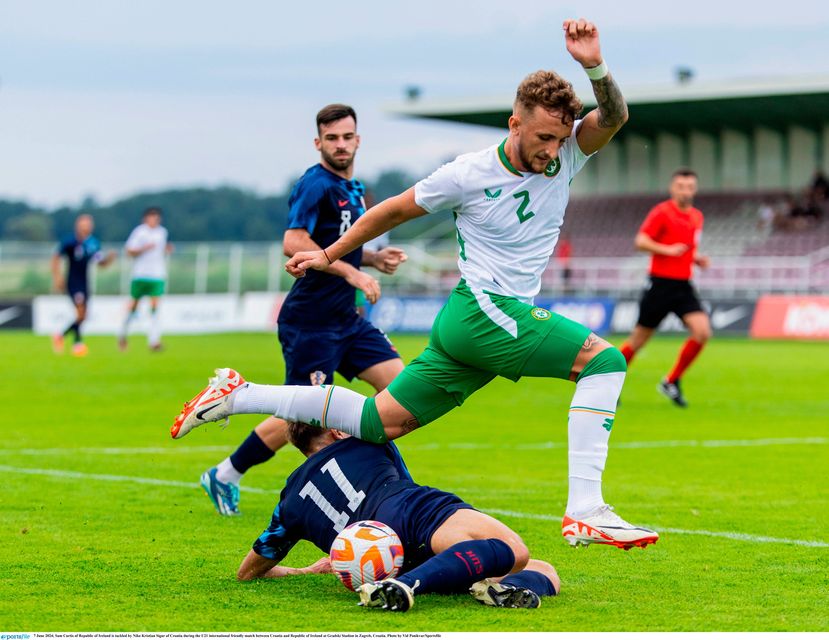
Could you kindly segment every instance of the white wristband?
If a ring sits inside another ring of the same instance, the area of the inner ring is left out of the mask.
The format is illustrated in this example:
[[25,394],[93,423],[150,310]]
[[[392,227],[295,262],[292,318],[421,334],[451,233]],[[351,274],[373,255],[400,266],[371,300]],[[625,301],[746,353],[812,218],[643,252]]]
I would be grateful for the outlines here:
[[604,59],[598,66],[590,68],[585,68],[585,72],[590,80],[599,80],[603,78],[608,75],[608,67]]

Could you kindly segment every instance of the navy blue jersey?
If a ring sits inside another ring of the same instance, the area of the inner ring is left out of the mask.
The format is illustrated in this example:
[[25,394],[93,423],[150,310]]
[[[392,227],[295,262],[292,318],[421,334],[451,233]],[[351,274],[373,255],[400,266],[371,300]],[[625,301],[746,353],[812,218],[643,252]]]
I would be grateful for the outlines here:
[[[289,198],[288,229],[306,229],[317,246],[326,248],[344,234],[365,211],[364,197],[365,187],[358,181],[345,179],[325,169],[320,163],[306,171],[294,187]],[[298,326],[330,326],[334,324],[346,324],[352,321],[356,315],[355,300],[355,289],[341,277],[316,270],[308,270],[303,278],[297,279],[285,300],[279,314],[279,321]],[[340,258],[358,269],[362,259],[362,247]]]
[[391,443],[377,445],[351,437],[335,442],[309,457],[287,480],[268,528],[253,545],[254,552],[279,563],[299,540],[304,539],[313,543],[327,554],[336,536],[350,523],[363,520],[373,520],[381,504],[390,497],[417,486],[413,481],[395,445]]
[[67,288],[71,290],[76,289],[86,289],[88,269],[88,265],[91,260],[99,261],[102,256],[100,242],[93,236],[89,236],[84,240],[79,240],[73,233],[62,240],[57,250],[58,255],[66,256],[68,260],[67,283]]

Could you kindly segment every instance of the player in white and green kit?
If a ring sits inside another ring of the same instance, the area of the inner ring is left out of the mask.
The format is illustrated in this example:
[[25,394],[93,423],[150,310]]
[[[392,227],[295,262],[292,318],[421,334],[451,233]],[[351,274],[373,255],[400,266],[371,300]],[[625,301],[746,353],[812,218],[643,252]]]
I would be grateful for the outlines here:
[[224,368],[203,392],[187,404],[172,428],[173,437],[181,437],[196,425],[238,413],[272,413],[286,419],[321,424],[377,443],[396,438],[445,414],[498,375],[517,381],[522,376],[562,378],[577,383],[569,413],[569,497],[561,532],[573,544],[601,543],[626,548],[657,542],[657,533],[625,522],[603,500],[601,484],[610,433],[627,366],[620,352],[582,325],[532,304],[556,244],[569,196],[569,183],[591,155],[605,145],[627,120],[627,107],[601,56],[597,29],[585,20],[564,22],[566,46],[572,57],[586,68],[599,106],[579,120],[582,107],[570,84],[552,71],[531,73],[519,86],[507,137],[501,144],[457,158],[405,192],[370,209],[347,233],[323,251],[296,253],[285,268],[299,278],[308,269],[324,269],[347,252],[406,220],[441,210],[453,209],[457,227],[461,279],[433,324],[429,346],[373,399],[340,387],[272,387],[245,382],[234,370]]
[[142,223],[131,232],[125,244],[126,253],[134,259],[130,292],[131,302],[118,339],[120,350],[126,350],[129,326],[136,317],[138,305],[142,297],[149,297],[151,316],[148,338],[149,349],[156,351],[161,350],[161,325],[158,310],[160,298],[164,293],[167,274],[166,257],[172,250],[172,246],[168,241],[168,230],[161,225],[162,213],[159,207],[148,207],[142,215]]

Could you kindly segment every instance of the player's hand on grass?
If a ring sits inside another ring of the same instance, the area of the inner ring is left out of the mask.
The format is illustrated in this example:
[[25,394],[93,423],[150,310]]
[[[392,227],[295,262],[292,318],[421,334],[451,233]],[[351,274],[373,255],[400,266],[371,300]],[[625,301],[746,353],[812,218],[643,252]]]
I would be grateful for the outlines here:
[[277,579],[295,575],[320,574],[332,573],[329,557],[325,556],[307,567],[299,568],[277,565],[268,570],[264,577]]
[[301,573],[308,574],[323,574],[332,573],[332,571],[329,556],[324,556],[312,564],[299,570]]
[[354,271],[345,276],[347,282],[364,293],[368,303],[375,304],[381,295],[380,282],[373,277],[361,271],[355,269]]
[[566,19],[563,24],[566,47],[571,56],[585,68],[591,68],[600,65],[603,61],[600,48],[598,28],[592,23],[582,18],[577,20],[573,19]]
[[382,273],[393,274],[401,263],[406,261],[408,257],[406,253],[401,249],[396,247],[387,247],[375,253],[373,261],[373,266]]
[[65,285],[63,281],[58,279],[53,279],[53,292],[61,294],[65,292]]
[[295,278],[299,278],[303,277],[308,269],[325,270],[330,264],[322,249],[317,251],[301,251],[297,252],[286,262],[285,267],[286,271]]

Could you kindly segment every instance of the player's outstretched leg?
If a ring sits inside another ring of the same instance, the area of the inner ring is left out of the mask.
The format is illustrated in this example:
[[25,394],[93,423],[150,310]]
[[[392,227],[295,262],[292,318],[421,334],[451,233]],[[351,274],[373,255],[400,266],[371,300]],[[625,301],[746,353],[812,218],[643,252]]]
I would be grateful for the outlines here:
[[209,385],[186,404],[171,428],[171,436],[176,439],[184,436],[194,428],[206,423],[224,420],[235,414],[257,414],[274,415],[285,420],[304,422],[326,428],[335,428],[366,441],[384,444],[388,439],[374,400],[346,388],[329,385],[314,386],[262,385],[246,382],[239,373],[232,369],[217,369]]

